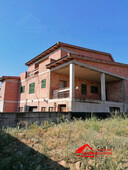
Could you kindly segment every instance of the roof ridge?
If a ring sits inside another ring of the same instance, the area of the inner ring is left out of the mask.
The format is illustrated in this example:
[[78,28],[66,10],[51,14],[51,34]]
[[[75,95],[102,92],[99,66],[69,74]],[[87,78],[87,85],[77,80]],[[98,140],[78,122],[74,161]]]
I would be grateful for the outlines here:
[[32,59],[25,63],[25,65],[29,66],[31,64],[35,62],[41,58],[49,54],[54,51],[60,47],[62,47],[62,46],[64,47],[68,46],[66,47],[75,48],[81,50],[89,51],[92,52],[105,55],[109,55],[111,58],[113,62],[114,60],[111,54],[112,53],[102,52],[97,50],[89,49],[87,48],[74,45],[65,43],[58,41],[58,42],[44,51]]

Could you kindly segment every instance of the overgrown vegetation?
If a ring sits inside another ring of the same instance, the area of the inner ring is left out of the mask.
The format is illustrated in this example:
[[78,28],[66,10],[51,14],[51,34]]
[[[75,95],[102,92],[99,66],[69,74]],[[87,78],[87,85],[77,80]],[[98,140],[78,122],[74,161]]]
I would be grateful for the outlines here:
[[[125,116],[121,117],[120,116],[116,116],[111,118],[103,120],[99,120],[93,116],[91,119],[84,120],[78,119],[80,120],[74,119],[73,121],[69,122],[64,119],[64,117],[60,120],[59,118],[56,124],[49,121],[45,121],[39,126],[36,122],[29,126],[27,122],[22,122],[18,124],[16,128],[12,128],[2,129],[0,135],[0,169],[39,169],[37,170],[46,169],[61,169],[62,167],[59,167],[60,164],[67,168],[75,170],[76,169],[107,169],[127,169],[128,167],[128,120]],[[108,157],[81,158],[76,156],[75,151],[79,148],[85,144],[89,144],[95,151],[98,148],[107,148],[112,149],[112,155]]]

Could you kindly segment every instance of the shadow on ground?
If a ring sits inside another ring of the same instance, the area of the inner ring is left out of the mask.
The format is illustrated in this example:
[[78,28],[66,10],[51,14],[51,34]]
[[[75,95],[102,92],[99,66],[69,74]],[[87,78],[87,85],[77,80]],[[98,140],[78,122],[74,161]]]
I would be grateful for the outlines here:
[[0,130],[0,170],[47,170],[51,169],[54,170],[62,170],[60,169],[65,170],[69,168],[65,168],[56,162],[50,159],[44,155],[36,151],[30,147],[26,145],[20,141],[16,138],[6,133],[2,130]]

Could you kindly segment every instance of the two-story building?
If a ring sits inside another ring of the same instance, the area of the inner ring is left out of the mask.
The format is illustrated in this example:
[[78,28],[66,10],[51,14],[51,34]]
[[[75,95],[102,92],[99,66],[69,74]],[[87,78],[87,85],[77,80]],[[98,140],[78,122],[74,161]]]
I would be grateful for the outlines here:
[[2,83],[1,87],[0,108],[0,112],[11,112],[38,111],[61,111],[84,112],[108,112],[117,109],[123,112],[128,111],[128,65],[116,62],[114,60],[111,54],[72,45],[60,42],[57,43],[26,63],[24,64],[28,67],[28,71],[21,74],[20,77],[8,76],[4,76],[0,78],[0,80]]

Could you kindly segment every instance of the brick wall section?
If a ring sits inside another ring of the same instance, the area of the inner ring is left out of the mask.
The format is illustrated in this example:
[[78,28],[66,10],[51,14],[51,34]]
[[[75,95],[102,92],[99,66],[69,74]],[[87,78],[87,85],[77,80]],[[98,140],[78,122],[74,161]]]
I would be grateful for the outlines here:
[[5,86],[4,101],[4,111],[7,112],[13,112],[17,111],[18,107],[17,100],[18,102],[19,90],[19,81],[14,79],[10,79],[12,80],[7,80],[3,81],[5,82]]
[[68,50],[69,50],[76,53],[76,54],[83,55],[90,57],[91,57],[102,60],[107,61],[113,61],[111,57],[108,55],[106,55],[95,53],[82,50],[75,49],[67,47],[63,47],[66,48]]
[[[20,95],[20,99],[21,101],[26,99],[30,100],[33,99],[48,98],[49,96],[49,87],[48,89],[49,85],[49,73],[44,73],[46,74],[43,74],[39,76],[36,75],[36,76],[31,77],[25,81],[21,82],[21,86],[25,86],[25,93],[21,93]],[[35,83],[35,92],[31,94],[29,94],[29,86],[31,83]],[[46,79],[46,88],[41,88],[41,81],[44,79]]]
[[116,82],[111,82],[106,85],[107,89],[107,97],[108,101],[122,102],[123,100],[123,96],[122,85],[122,81],[114,81]]
[[63,50],[61,50],[61,57],[62,57],[66,56],[68,52],[67,52]]
[[117,65],[113,65],[105,63],[99,63],[91,61],[87,61],[79,59],[75,59],[78,61],[94,67],[97,68],[104,70],[109,72],[114,73],[118,75],[123,76],[127,78],[128,78],[128,67],[125,67]]
[[27,72],[24,72],[20,74],[20,80],[25,80],[27,76]]
[[11,103],[5,102],[4,105],[4,109],[5,107],[4,112],[17,112],[18,110],[18,109],[17,105],[18,107],[17,103]]
[[28,72],[30,72],[34,70],[35,68],[35,64],[31,64],[28,68]]
[[[101,88],[100,83],[95,82],[86,80],[79,78],[75,78],[75,86],[77,87],[78,85],[78,89],[75,90],[75,96],[76,98],[81,97],[79,98],[84,97],[86,99],[91,99],[100,100],[101,98]],[[85,95],[81,94],[81,84],[86,84],[87,90],[87,94]],[[98,88],[98,94],[91,93],[91,86],[97,86]]]
[[[101,90],[100,83],[95,82],[91,81],[88,81],[84,79],[79,78],[75,78],[75,87],[77,87],[79,88],[75,90],[75,96],[76,98],[81,97],[83,97],[89,99],[93,99],[100,100],[101,98]],[[52,97],[52,91],[60,88],[60,80],[68,81],[67,82],[67,87],[69,87],[69,76],[67,76],[53,72],[51,74],[51,99]],[[86,95],[82,95],[81,92],[81,84],[86,84],[87,86],[87,93]],[[97,86],[98,88],[98,94],[95,94],[91,93],[91,85],[93,86]]]
[[[47,70],[46,67],[47,64],[49,64],[51,59],[57,60],[57,59],[61,58],[62,53],[61,55],[62,50],[60,49],[56,50],[57,51],[50,53],[52,54],[49,54],[47,58],[42,60],[42,61],[39,62],[39,73],[43,72]],[[35,64],[30,64],[32,65],[28,66],[28,72],[33,72],[31,71],[35,70]]]
[[[113,73],[118,75],[121,76],[128,78],[128,67],[125,67],[117,65],[112,65],[104,63],[99,63],[90,61],[86,61],[79,59],[75,59],[78,61],[94,67],[100,69]],[[126,80],[126,84],[127,94],[127,102],[128,100],[128,80]]]
[[18,99],[19,88],[19,84],[17,80],[17,82],[12,81],[14,82],[9,81],[11,82],[7,81],[6,80],[5,93],[5,100],[17,101]]

